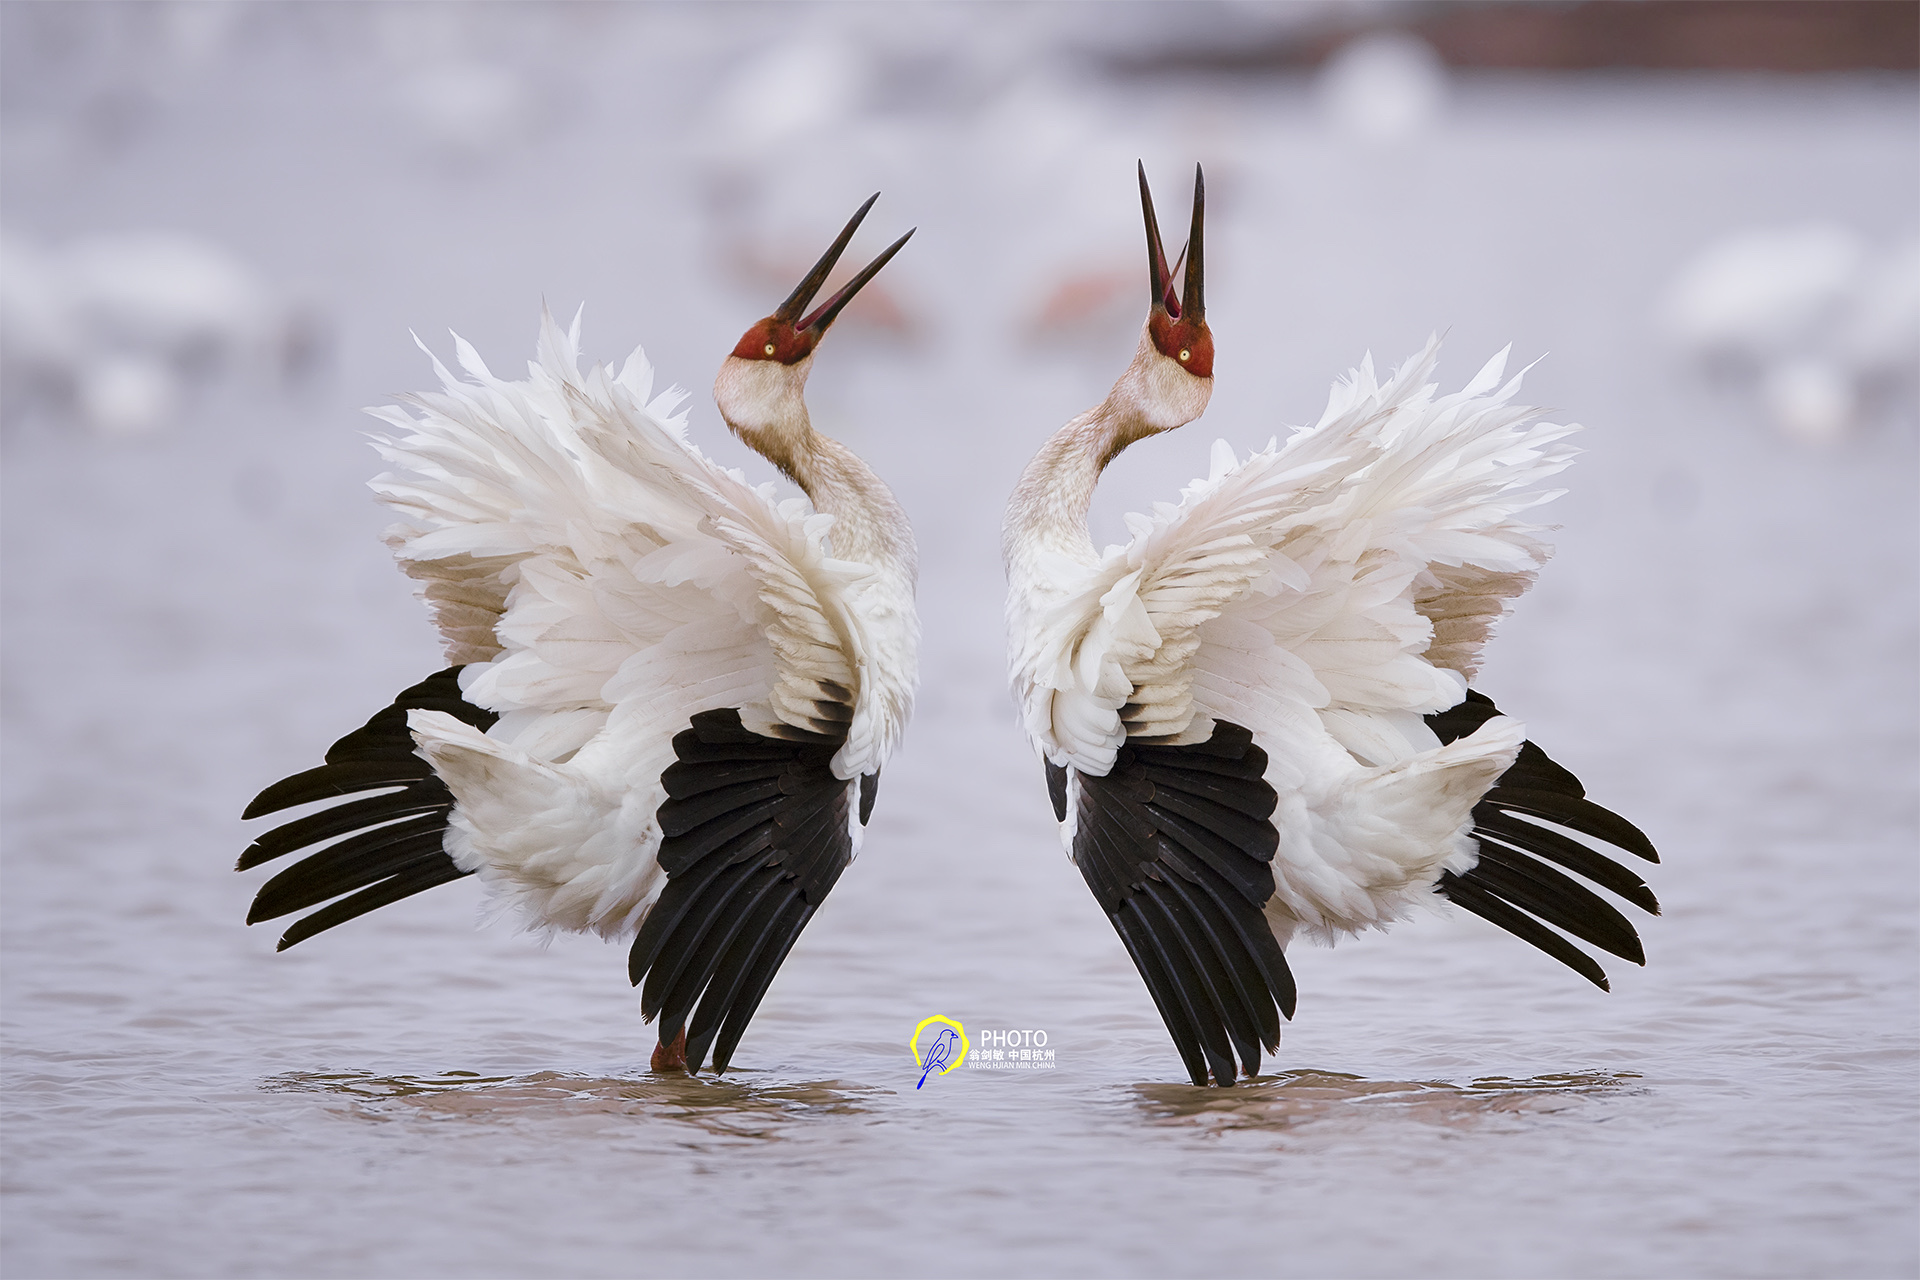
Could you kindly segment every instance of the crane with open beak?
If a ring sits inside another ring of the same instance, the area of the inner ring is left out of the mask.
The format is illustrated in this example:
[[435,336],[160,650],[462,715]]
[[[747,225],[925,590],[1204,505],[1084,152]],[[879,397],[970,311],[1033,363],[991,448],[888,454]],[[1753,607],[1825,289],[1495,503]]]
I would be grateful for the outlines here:
[[1209,472],[1150,516],[1129,516],[1130,543],[1098,552],[1085,522],[1100,471],[1123,449],[1198,418],[1211,398],[1214,350],[1203,301],[1204,180],[1197,168],[1183,285],[1177,298],[1142,165],[1140,185],[1148,246],[1151,306],[1134,357],[1101,403],[1054,432],[1029,463],[1010,500],[1003,534],[1012,690],[1026,731],[1041,759],[1063,843],[1133,959],[1195,1085],[1232,1083],[1278,1049],[1281,1017],[1295,1014],[1296,986],[1284,950],[1296,936],[1330,942],[1451,899],[1606,987],[1601,967],[1567,935],[1638,964],[1645,958],[1636,930],[1616,908],[1566,871],[1651,912],[1659,904],[1640,877],[1574,834],[1653,861],[1658,855],[1639,829],[1585,798],[1583,788],[1470,685],[1492,626],[1549,555],[1522,514],[1545,499],[1536,486],[1569,463],[1568,433],[1510,404],[1520,379],[1502,383],[1503,351],[1461,392],[1441,397],[1430,383],[1437,343],[1379,383],[1369,360],[1338,386],[1319,424],[1242,458],[1220,441]]
[[242,871],[297,851],[304,855],[259,889],[249,923],[315,908],[285,931],[280,949],[436,885],[474,874],[531,927],[630,939],[629,973],[658,1029],[655,1068],[725,1069],[776,971],[861,844],[881,773],[912,712],[918,636],[913,533],[892,493],[852,451],[813,430],[802,395],[816,346],[844,307],[907,241],[904,235],[820,306],[802,317],[870,208],[868,199],[785,303],[749,329],[723,364],[714,392],[729,427],[799,484],[808,498],[777,503],[689,443],[678,390],[653,395],[653,369],[638,349],[616,370],[580,367],[579,333],[543,316],[537,363],[526,381],[497,379],[467,343],[456,344],[464,379],[439,366],[441,392],[376,413],[393,431],[375,443],[391,467],[372,487],[400,516],[387,539],[426,600],[450,662],[330,748],[325,763],[266,788],[244,816],[324,805],[262,834],[239,859]]

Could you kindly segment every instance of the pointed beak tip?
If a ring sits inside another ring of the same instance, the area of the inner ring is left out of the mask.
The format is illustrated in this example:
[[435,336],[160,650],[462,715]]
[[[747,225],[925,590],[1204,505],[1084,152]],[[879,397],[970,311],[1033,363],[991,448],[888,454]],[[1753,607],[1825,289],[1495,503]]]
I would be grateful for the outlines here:
[[902,236],[859,272],[838,291],[811,314],[795,322],[796,329],[813,332],[816,341],[825,333],[840,313],[908,241],[914,233],[914,228]]
[[806,326],[799,318],[820,288],[880,194],[877,190],[856,211],[833,242],[795,289],[773,314],[773,318],[791,322],[797,330]]
[[1138,168],[1142,209],[1148,249],[1151,305],[1153,310],[1165,310],[1171,297],[1171,273],[1168,268],[1153,202],[1143,162],[1139,162]]
[[1204,219],[1205,197],[1202,167],[1196,162],[1196,179],[1189,239],[1186,252],[1187,257],[1186,272],[1182,293],[1182,308],[1195,322],[1204,318]]

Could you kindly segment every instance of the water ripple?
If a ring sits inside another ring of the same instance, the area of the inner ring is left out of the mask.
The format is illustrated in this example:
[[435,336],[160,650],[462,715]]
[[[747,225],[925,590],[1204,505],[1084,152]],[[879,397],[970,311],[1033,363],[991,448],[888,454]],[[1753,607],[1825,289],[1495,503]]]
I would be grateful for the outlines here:
[[389,1120],[414,1115],[435,1119],[545,1121],[598,1116],[628,1116],[682,1121],[716,1136],[770,1139],[781,1137],[784,1127],[813,1120],[860,1115],[868,1110],[867,1099],[890,1091],[832,1080],[756,1086],[733,1077],[721,1080],[679,1076],[608,1077],[548,1070],[518,1076],[488,1076],[452,1069],[435,1075],[376,1075],[365,1071],[283,1073],[261,1083],[264,1091],[333,1094],[347,1099],[356,1115]]
[[1368,1119],[1386,1112],[1432,1125],[1454,1128],[1471,1126],[1491,1116],[1552,1114],[1569,1110],[1597,1096],[1619,1096],[1641,1077],[1631,1072],[1567,1072],[1520,1078],[1494,1076],[1477,1078],[1469,1082],[1378,1080],[1337,1072],[1297,1069],[1260,1077],[1232,1089],[1201,1089],[1186,1085],[1144,1084],[1132,1088],[1134,1102],[1151,1123],[1216,1131],[1248,1129],[1287,1130],[1307,1125]]

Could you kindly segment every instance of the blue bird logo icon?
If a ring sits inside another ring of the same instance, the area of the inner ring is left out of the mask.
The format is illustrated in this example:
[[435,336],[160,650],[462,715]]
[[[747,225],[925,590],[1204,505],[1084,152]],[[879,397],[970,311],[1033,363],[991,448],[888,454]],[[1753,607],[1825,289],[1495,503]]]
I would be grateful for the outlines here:
[[923,1061],[923,1071],[916,1089],[924,1087],[927,1076],[936,1070],[944,1070],[960,1040],[958,1034],[952,1028],[943,1028],[936,1040],[929,1049]]

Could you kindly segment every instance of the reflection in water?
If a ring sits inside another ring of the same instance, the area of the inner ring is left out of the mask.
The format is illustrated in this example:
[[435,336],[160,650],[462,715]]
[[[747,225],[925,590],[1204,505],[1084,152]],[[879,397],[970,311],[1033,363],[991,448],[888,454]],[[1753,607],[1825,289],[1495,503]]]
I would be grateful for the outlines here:
[[1463,1085],[1444,1081],[1382,1081],[1341,1073],[1302,1069],[1258,1077],[1232,1089],[1196,1088],[1190,1085],[1142,1084],[1133,1093],[1150,1122],[1166,1125],[1196,1125],[1209,1130],[1252,1129],[1288,1129],[1309,1124],[1381,1115],[1382,1111],[1445,1127],[1464,1127],[1489,1116],[1514,1113],[1547,1114],[1564,1111],[1595,1095],[1616,1094],[1639,1076],[1634,1073],[1560,1073],[1525,1078],[1483,1077]]
[[778,1138],[782,1126],[823,1117],[857,1115],[867,1111],[866,1099],[888,1090],[829,1081],[759,1086],[734,1080],[673,1076],[612,1078],[548,1071],[519,1076],[486,1076],[464,1071],[449,1071],[436,1075],[377,1076],[366,1072],[293,1072],[263,1081],[266,1091],[330,1093],[353,1099],[353,1111],[376,1119],[418,1114],[434,1118],[530,1119],[547,1120],[586,1116],[619,1115],[682,1120],[720,1137]]

